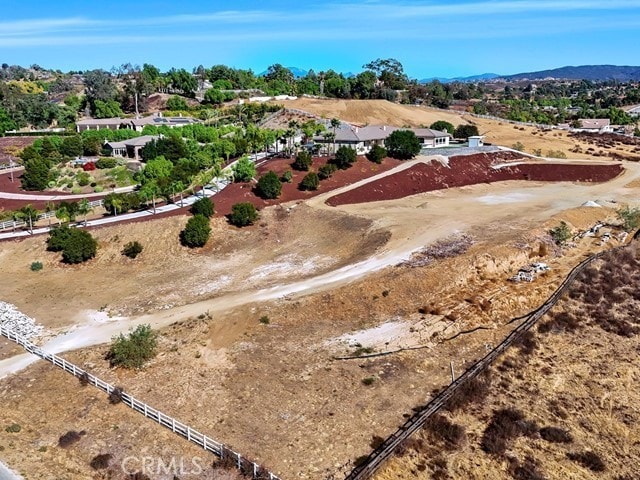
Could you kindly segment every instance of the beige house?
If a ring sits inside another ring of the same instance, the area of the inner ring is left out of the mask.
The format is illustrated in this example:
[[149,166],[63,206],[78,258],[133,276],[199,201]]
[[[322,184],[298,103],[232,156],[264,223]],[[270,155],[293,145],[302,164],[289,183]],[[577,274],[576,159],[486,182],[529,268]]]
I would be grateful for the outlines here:
[[159,139],[159,136],[143,135],[145,136],[138,137],[123,141],[117,142],[109,142],[105,143],[104,148],[110,152],[110,156],[114,157],[131,158],[138,160],[140,159],[140,150],[151,141]]

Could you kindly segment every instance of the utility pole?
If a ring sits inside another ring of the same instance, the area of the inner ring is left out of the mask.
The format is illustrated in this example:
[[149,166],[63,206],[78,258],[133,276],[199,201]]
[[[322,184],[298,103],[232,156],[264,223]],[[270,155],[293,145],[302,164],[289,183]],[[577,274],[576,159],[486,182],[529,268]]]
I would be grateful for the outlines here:
[[453,361],[450,361],[451,379],[452,384],[455,380],[455,374],[454,370]]
[[10,180],[12,184],[14,182],[13,167],[13,161],[11,158],[9,161],[10,175]]

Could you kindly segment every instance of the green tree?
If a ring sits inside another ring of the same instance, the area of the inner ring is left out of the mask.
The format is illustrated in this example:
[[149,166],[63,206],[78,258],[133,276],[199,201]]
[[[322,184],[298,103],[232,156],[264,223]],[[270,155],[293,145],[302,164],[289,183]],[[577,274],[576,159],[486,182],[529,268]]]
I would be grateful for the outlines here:
[[240,227],[251,225],[258,219],[258,213],[254,205],[248,202],[243,202],[232,205],[232,211],[228,218],[231,224]]
[[309,172],[302,180],[299,185],[299,189],[305,191],[312,191],[316,190],[319,186],[320,181],[318,175],[314,172]]
[[471,136],[478,136],[479,134],[478,128],[474,125],[462,124],[455,129],[453,136],[460,139],[467,139]]
[[25,163],[25,169],[21,177],[21,185],[24,190],[35,191],[44,191],[48,186],[48,184],[51,179],[49,162],[45,159],[39,158],[35,158]]
[[78,202],[78,214],[83,215],[84,217],[84,222],[85,226],[87,224],[87,220],[88,214],[92,212],[93,208],[90,204],[89,200],[85,198]]
[[103,100],[95,100],[94,105],[94,116],[99,119],[104,118],[111,118],[123,116],[123,112],[120,104],[115,100],[101,101]]
[[335,164],[339,169],[347,169],[351,167],[353,163],[355,163],[357,159],[356,152],[355,150],[351,148],[346,146],[342,146],[336,151],[334,159],[331,160],[331,163]]
[[455,129],[454,125],[446,121],[440,120],[431,124],[429,128],[435,130],[444,132],[448,132],[449,134],[453,135],[455,131]]
[[259,196],[265,199],[275,199],[279,197],[281,193],[282,189],[282,185],[277,173],[270,171],[260,177],[257,183],[256,189]]
[[163,156],[159,156],[151,160],[147,161],[140,174],[144,183],[149,180],[156,180],[162,178],[167,178],[171,176],[174,166],[172,162]]
[[157,333],[152,330],[150,325],[140,325],[126,336],[121,334],[112,338],[112,343],[109,350],[108,358],[112,366],[121,366],[127,368],[137,369],[142,368],[147,361],[155,357],[157,349]]
[[214,204],[209,197],[202,197],[192,204],[190,211],[194,215],[201,215],[207,218],[209,218],[213,216],[215,212]]
[[83,262],[95,256],[97,248],[97,243],[89,233],[83,230],[64,226],[60,227],[56,227],[50,230],[47,242],[47,250],[52,251],[62,251],[62,258],[64,262],[73,264]]
[[292,168],[299,171],[308,171],[312,164],[312,159],[311,155],[308,151],[304,150],[297,154],[295,161],[291,165]]
[[208,218],[200,214],[196,214],[188,220],[184,230],[181,231],[180,238],[182,245],[192,248],[201,247],[205,245],[208,240],[211,233],[211,229]]
[[166,106],[168,110],[180,111],[183,110],[188,110],[188,106],[184,98],[176,95],[172,95],[167,101]]
[[236,163],[232,168],[233,173],[235,182],[248,182],[252,180],[255,176],[257,172],[255,165],[248,157],[244,157],[239,160]]
[[421,145],[419,140],[413,131],[409,130],[396,130],[389,135],[385,141],[385,145],[389,155],[393,158],[404,160],[410,159],[416,156],[421,151]]
[[5,132],[9,130],[13,130],[17,128],[17,125],[4,109],[0,106],[0,136],[2,136]]
[[37,209],[34,208],[31,204],[27,204],[19,209],[14,215],[15,220],[22,220],[26,222],[28,226],[32,234],[33,232],[33,225],[36,221],[39,213]]
[[328,179],[329,178],[337,171],[337,167],[336,165],[331,163],[327,163],[319,168],[318,171],[318,176],[320,180]]
[[83,143],[81,135],[73,135],[71,136],[64,137],[60,151],[63,156],[72,157],[80,157],[83,153]]

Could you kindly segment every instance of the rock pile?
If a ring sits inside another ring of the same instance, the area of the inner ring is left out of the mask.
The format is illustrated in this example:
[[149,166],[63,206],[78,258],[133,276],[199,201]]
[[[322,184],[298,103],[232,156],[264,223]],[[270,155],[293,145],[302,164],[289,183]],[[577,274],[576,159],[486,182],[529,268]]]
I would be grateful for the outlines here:
[[20,312],[14,305],[0,301],[0,326],[1,326],[24,338],[29,339],[38,335],[42,332],[43,328],[42,326],[37,324],[35,320]]

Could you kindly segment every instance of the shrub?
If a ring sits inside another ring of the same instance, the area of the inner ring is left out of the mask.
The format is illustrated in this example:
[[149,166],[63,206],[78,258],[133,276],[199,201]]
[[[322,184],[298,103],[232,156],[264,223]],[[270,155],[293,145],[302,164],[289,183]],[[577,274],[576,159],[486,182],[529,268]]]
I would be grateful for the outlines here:
[[18,433],[21,431],[21,427],[19,424],[15,423],[13,423],[5,428],[5,431],[9,433]]
[[90,465],[92,469],[97,470],[104,469],[108,468],[110,460],[112,459],[112,454],[98,454],[91,460]]
[[121,253],[129,258],[134,259],[143,251],[143,247],[138,241],[134,241],[126,244],[123,249]]
[[312,158],[310,153],[306,151],[301,151],[296,157],[295,161],[291,165],[292,168],[299,171],[308,171],[312,164]]
[[51,229],[49,233],[49,237],[46,242],[48,251],[57,252],[62,251],[67,242],[71,235],[71,229],[67,226],[59,226]]
[[539,431],[535,423],[526,421],[523,413],[518,410],[512,409],[502,409],[495,411],[491,420],[484,432],[481,442],[481,447],[485,452],[493,454],[504,454],[510,441],[521,435],[531,436]]
[[316,191],[319,186],[319,179],[318,175],[314,172],[309,172],[302,180],[299,185],[299,189],[305,191]]
[[108,169],[115,168],[117,165],[117,161],[115,158],[111,157],[100,157],[95,164],[95,166],[99,169]]
[[362,379],[362,383],[366,386],[368,386],[372,385],[375,381],[375,377],[367,377]]
[[153,331],[149,325],[140,325],[126,336],[121,334],[113,338],[107,357],[110,362],[111,366],[122,366],[126,368],[141,368],[145,362],[156,356],[157,340],[157,333]]
[[621,221],[622,221],[624,230],[628,232],[637,229],[640,225],[640,209],[636,208],[631,209],[627,206],[617,211],[617,213]]
[[519,141],[512,145],[512,149],[515,150],[522,152],[525,150],[525,146]]
[[473,378],[462,385],[457,392],[446,404],[445,409],[452,412],[463,408],[471,403],[481,403],[489,393],[490,389],[491,379],[487,374]]
[[211,229],[209,219],[203,215],[199,214],[196,214],[188,220],[184,230],[181,231],[180,238],[182,245],[192,248],[201,247],[205,245],[209,238],[211,233]]
[[569,443],[573,442],[573,438],[569,432],[560,428],[556,427],[542,427],[539,432],[542,439],[549,442],[556,443]]
[[270,320],[268,316],[264,315],[265,316],[261,316],[259,320],[260,322],[261,323],[267,325],[270,323]]
[[254,163],[247,157],[242,157],[232,168],[235,182],[249,182],[255,177],[256,173],[256,168]]
[[59,447],[63,448],[67,448],[77,442],[81,439],[81,433],[74,431],[69,431],[63,435],[59,437],[58,443]]
[[548,231],[554,241],[558,245],[562,245],[571,238],[571,231],[565,221],[561,221],[559,225]]
[[38,261],[33,261],[30,266],[30,270],[34,272],[40,271],[43,269],[43,265],[42,262]]
[[123,391],[122,387],[115,387],[110,393],[108,398],[110,404],[114,405],[119,403],[122,402],[122,395]]
[[387,155],[387,150],[381,146],[377,145],[374,145],[371,150],[367,155],[367,159],[377,164],[381,163]]
[[604,462],[599,455],[593,452],[589,451],[578,453],[567,453],[567,458],[580,464],[586,468],[595,472],[602,472],[606,470],[606,466]]
[[330,178],[334,172],[338,170],[336,165],[331,163],[327,163],[319,168],[318,172],[318,176],[320,180],[322,180]]
[[248,202],[243,202],[232,205],[232,211],[228,218],[231,224],[240,227],[251,225],[258,219],[258,213],[254,205]]
[[96,163],[92,162],[86,162],[82,167],[82,168],[84,172],[93,171],[96,169]]
[[71,233],[64,246],[62,253],[62,259],[64,263],[73,264],[81,263],[95,257],[97,249],[97,241],[93,238],[89,232],[78,229],[71,229]]
[[428,420],[426,426],[434,437],[439,440],[443,441],[448,449],[454,449],[463,445],[466,440],[466,433],[464,427],[451,422],[450,420],[443,416],[438,414]]
[[446,121],[440,120],[431,124],[429,128],[435,130],[449,133],[449,134],[453,135],[455,131],[455,129],[454,125]]
[[421,150],[421,145],[419,140],[414,132],[410,130],[396,130],[389,135],[385,141],[385,145],[389,155],[393,158],[404,160],[410,159],[416,156]]
[[79,186],[83,187],[89,185],[91,181],[91,178],[88,173],[84,172],[80,172],[76,177],[77,182]]
[[83,372],[78,378],[81,386],[87,386],[89,383],[89,376],[87,372]]
[[209,218],[213,216],[215,212],[215,206],[211,199],[207,197],[203,197],[194,202],[190,209],[190,210],[193,215],[197,215],[199,214]]
[[275,199],[279,197],[281,193],[282,187],[280,180],[275,172],[270,171],[265,174],[261,176],[257,183],[256,189],[259,196],[264,199]]
[[292,173],[289,169],[282,174],[282,175],[280,179],[282,183],[291,183],[292,181]]
[[345,146],[341,146],[336,152],[334,157],[331,161],[337,168],[342,169],[346,169],[350,168],[352,164],[356,162],[357,159],[355,150]]

